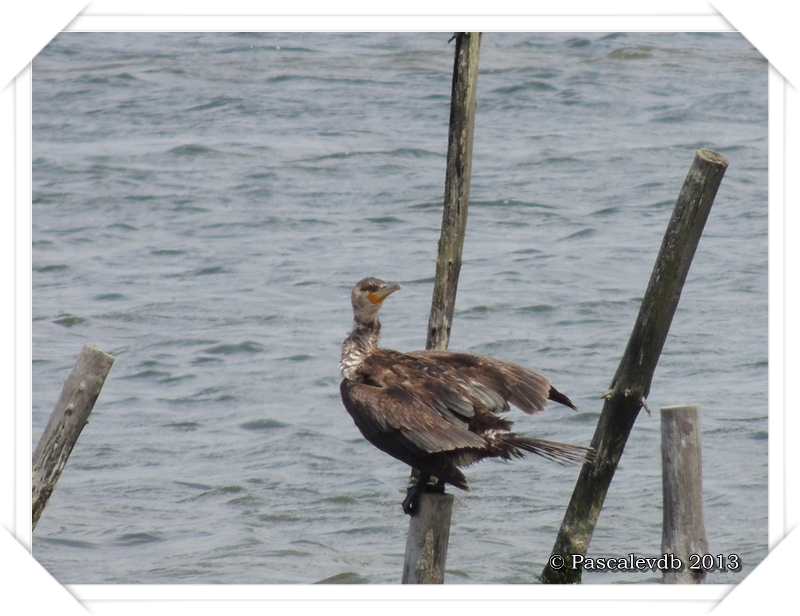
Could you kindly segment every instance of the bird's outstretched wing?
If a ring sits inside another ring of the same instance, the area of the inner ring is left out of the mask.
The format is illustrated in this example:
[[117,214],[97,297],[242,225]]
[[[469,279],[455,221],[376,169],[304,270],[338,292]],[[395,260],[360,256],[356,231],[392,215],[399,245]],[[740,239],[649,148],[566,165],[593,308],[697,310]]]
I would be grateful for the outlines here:
[[495,412],[499,410],[508,410],[509,403],[530,414],[543,410],[550,399],[576,409],[568,398],[553,388],[548,378],[536,371],[508,362],[489,357],[449,351],[415,351],[407,355],[429,362],[448,367],[465,380],[475,381],[503,400],[504,409],[489,408]]

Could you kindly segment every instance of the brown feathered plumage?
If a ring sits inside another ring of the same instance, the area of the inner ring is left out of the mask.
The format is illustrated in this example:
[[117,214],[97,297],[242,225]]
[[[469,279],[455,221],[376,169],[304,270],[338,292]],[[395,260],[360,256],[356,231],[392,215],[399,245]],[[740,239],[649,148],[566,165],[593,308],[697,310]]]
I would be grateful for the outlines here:
[[460,468],[488,457],[510,458],[523,456],[523,450],[560,462],[582,463],[591,457],[592,449],[527,437],[510,432],[512,422],[498,415],[508,411],[511,404],[530,414],[543,410],[549,399],[576,409],[568,397],[558,392],[544,375],[523,367],[489,357],[446,351],[418,351],[407,353],[378,348],[380,329],[378,310],[387,296],[400,288],[375,278],[365,278],[354,287],[351,297],[354,313],[354,328],[343,345],[340,367],[343,378],[340,389],[343,403],[364,437],[381,450],[420,471],[420,479],[402,505],[406,513],[415,513],[417,499],[432,475],[440,489],[447,483],[468,491],[470,486]]

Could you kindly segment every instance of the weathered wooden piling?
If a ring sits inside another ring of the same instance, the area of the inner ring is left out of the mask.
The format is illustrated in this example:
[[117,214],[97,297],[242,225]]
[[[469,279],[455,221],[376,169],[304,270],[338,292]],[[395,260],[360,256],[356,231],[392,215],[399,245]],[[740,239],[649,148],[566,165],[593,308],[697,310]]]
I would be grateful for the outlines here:
[[75,445],[88,419],[114,361],[114,357],[94,347],[86,345],[79,356],[72,371],[63,386],[62,391],[33,455],[32,474],[32,527],[35,528]]
[[[695,584],[704,583],[706,578],[706,563],[692,561],[692,554],[702,556],[708,553],[708,543],[704,527],[702,497],[702,465],[699,410],[699,406],[675,406],[661,408],[661,437],[663,506],[662,554],[673,554],[682,560],[683,570],[663,570],[663,582],[675,584]],[[689,569],[693,565],[700,565],[699,569]]]
[[[477,85],[477,75],[481,33],[457,33],[452,86],[443,218],[437,256],[435,282],[426,345],[427,349],[445,350],[448,346],[454,310],[468,212]],[[419,501],[419,510],[410,521],[402,580],[403,583],[431,584],[443,583],[452,508],[453,496],[448,494],[424,493]]]
[[674,314],[694,255],[716,194],[728,165],[728,160],[716,152],[701,148],[697,153],[679,195],[661,245],[639,313],[623,357],[611,382],[592,442],[596,455],[593,463],[583,465],[551,554],[563,556],[565,566],[555,570],[548,560],[540,579],[546,583],[578,583],[581,579],[581,568],[572,569],[572,555],[585,555],[592,537],[607,492],[635,420],[649,393],[653,375]]

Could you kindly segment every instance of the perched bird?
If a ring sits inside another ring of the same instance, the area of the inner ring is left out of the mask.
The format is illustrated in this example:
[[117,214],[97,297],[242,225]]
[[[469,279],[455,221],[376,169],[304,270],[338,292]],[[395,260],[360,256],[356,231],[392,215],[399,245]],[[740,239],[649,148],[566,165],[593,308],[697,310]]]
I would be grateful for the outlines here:
[[555,389],[544,375],[523,367],[489,357],[446,351],[417,351],[406,353],[378,347],[381,325],[377,313],[387,297],[401,288],[399,284],[389,285],[380,279],[369,277],[358,282],[352,290],[351,298],[355,325],[343,344],[340,366],[342,378],[340,390],[344,405],[365,438],[379,449],[418,470],[421,476],[402,504],[404,512],[412,516],[418,509],[418,499],[432,476],[438,480],[431,490],[443,492],[445,482],[464,490],[471,489],[460,469],[485,458],[498,457],[504,459],[523,456],[524,450],[563,463],[582,463],[593,458],[593,449],[528,437],[511,432],[512,422],[499,416],[513,405],[530,414],[543,410],[548,399],[577,410],[569,398]]

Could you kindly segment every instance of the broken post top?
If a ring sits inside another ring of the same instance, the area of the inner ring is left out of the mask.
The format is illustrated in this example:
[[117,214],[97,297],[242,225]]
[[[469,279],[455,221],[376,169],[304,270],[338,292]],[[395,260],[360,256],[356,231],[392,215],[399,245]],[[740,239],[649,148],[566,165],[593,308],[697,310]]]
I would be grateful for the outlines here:
[[721,154],[713,150],[706,148],[698,149],[695,155],[710,163],[727,167],[729,164],[729,160]]
[[693,412],[699,409],[699,405],[680,405],[676,406],[662,407],[661,410],[662,413],[672,413]]

